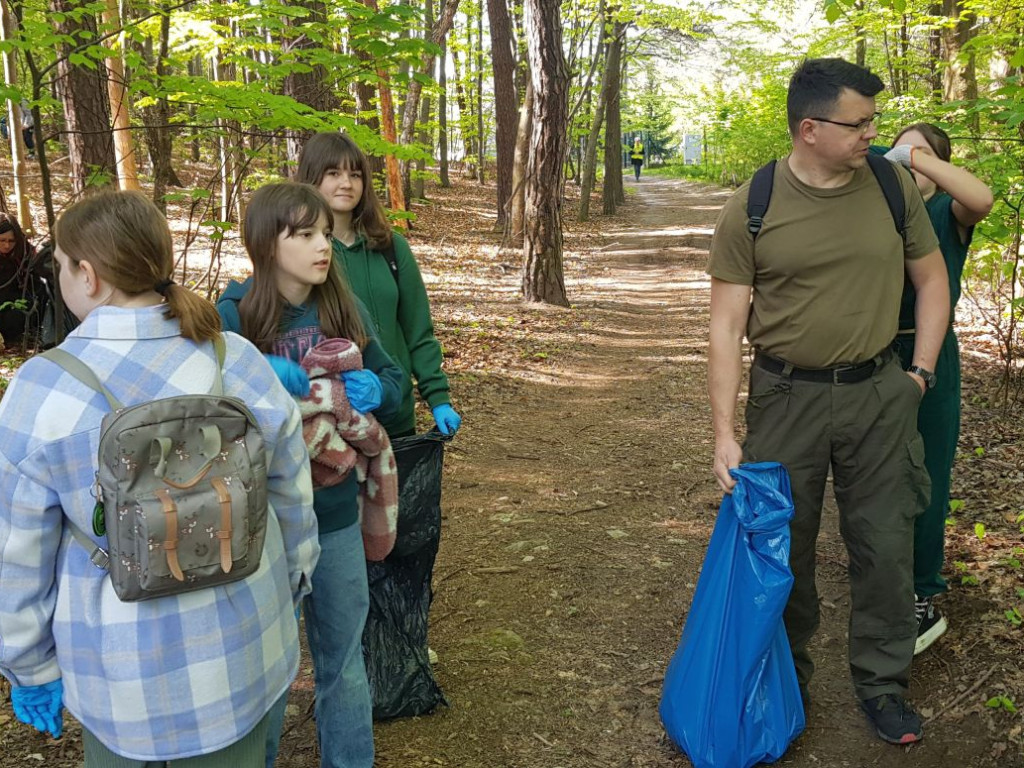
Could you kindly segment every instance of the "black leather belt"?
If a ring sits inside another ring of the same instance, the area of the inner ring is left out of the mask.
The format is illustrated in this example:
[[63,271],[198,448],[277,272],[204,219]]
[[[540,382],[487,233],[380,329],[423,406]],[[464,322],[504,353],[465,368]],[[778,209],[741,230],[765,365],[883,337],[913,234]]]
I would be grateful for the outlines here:
[[838,385],[858,383],[869,378],[892,358],[893,352],[888,348],[866,362],[819,369],[812,369],[796,367],[783,360],[767,355],[759,350],[755,352],[754,364],[771,373],[805,381]]

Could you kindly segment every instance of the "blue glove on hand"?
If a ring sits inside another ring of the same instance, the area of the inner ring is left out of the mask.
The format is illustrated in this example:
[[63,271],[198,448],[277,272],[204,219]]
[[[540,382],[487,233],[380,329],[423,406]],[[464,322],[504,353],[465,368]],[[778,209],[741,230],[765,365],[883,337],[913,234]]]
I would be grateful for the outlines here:
[[22,722],[32,726],[41,732],[48,732],[56,739],[61,737],[63,726],[63,689],[62,680],[58,679],[52,682],[36,686],[13,687],[11,691],[12,708],[17,718]]
[[301,397],[308,396],[310,389],[310,382],[307,374],[301,366],[288,358],[274,355],[263,355],[273,369],[278,379],[289,393],[294,396]]
[[363,413],[371,412],[381,405],[383,393],[382,385],[378,376],[373,371],[364,370],[345,371],[341,373],[341,378],[345,385],[347,397],[353,409]]
[[445,435],[454,435],[458,430],[461,424],[461,416],[454,410],[450,404],[442,404],[432,408],[432,414],[435,421],[440,432]]

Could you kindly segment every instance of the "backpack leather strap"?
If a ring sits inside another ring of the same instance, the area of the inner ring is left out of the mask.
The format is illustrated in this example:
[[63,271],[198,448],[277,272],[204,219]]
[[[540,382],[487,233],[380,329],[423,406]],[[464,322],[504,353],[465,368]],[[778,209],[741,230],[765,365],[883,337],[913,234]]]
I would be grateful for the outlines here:
[[165,516],[165,540],[163,544],[169,569],[173,577],[180,582],[184,582],[184,575],[181,569],[177,552],[178,540],[178,523],[177,508],[167,489],[158,489],[154,493],[161,502]]
[[230,573],[232,566],[231,538],[232,534],[231,511],[231,498],[229,490],[222,477],[215,477],[210,480],[212,486],[216,490],[221,511],[221,529],[216,532],[216,536],[219,540],[221,562],[221,566],[224,573]]

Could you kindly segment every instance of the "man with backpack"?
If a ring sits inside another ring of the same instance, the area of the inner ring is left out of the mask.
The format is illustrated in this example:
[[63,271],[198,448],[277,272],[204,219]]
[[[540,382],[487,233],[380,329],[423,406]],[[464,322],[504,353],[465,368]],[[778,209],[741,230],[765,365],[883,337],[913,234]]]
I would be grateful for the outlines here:
[[[934,365],[948,321],[949,289],[938,244],[911,176],[889,164],[868,166],[868,146],[877,134],[875,95],[884,88],[877,75],[840,59],[805,60],[791,78],[786,105],[793,152],[736,193],[724,207],[717,223],[708,270],[712,279],[708,378],[715,435],[714,474],[726,492],[735,484],[728,472],[742,461],[780,461],[790,472],[795,507],[790,558],[795,580],[784,617],[805,705],[814,665],[806,649],[820,622],[815,577],[815,550],[825,486],[831,469],[843,538],[850,558],[851,610],[849,661],[855,692],[880,737],[891,743],[907,744],[922,738],[921,720],[905,700],[917,629],[914,613],[913,566],[913,522],[927,501],[928,480],[915,415],[923,391],[935,382]],[[904,373],[892,351],[905,269],[917,292],[915,364]],[[747,336],[754,353],[746,415],[746,439],[741,449],[734,433],[734,415],[742,371],[742,337]]]

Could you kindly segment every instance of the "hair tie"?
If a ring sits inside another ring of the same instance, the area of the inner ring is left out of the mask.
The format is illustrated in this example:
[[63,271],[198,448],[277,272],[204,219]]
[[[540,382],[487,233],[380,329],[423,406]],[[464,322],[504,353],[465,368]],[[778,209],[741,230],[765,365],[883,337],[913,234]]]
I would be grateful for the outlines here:
[[167,291],[170,286],[175,284],[172,279],[168,278],[158,282],[154,287],[154,290],[159,294],[166,297]]

